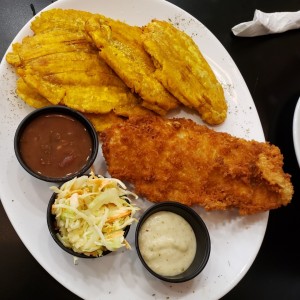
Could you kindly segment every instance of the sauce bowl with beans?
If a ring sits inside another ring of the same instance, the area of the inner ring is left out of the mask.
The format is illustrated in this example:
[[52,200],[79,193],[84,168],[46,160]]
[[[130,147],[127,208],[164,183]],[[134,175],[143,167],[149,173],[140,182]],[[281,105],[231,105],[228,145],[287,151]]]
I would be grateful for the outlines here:
[[38,179],[50,182],[63,182],[85,173],[89,170],[97,157],[99,144],[98,140],[98,136],[92,124],[80,113],[72,109],[62,106],[49,106],[34,111],[28,115],[21,121],[15,133],[14,146],[16,156],[19,162],[27,172]]
[[190,280],[197,276],[203,270],[207,263],[210,255],[210,249],[211,245],[209,233],[205,224],[199,215],[191,208],[177,202],[167,201],[152,206],[141,216],[136,229],[135,242],[138,255],[145,268],[154,276],[164,281],[176,283],[183,282]]

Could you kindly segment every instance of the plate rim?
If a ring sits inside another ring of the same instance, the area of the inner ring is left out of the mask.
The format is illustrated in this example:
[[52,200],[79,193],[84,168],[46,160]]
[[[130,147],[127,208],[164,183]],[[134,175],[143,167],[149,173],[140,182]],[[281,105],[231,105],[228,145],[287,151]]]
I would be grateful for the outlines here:
[[300,97],[299,97],[296,104],[294,111],[293,118],[293,140],[294,148],[298,164],[300,167]]

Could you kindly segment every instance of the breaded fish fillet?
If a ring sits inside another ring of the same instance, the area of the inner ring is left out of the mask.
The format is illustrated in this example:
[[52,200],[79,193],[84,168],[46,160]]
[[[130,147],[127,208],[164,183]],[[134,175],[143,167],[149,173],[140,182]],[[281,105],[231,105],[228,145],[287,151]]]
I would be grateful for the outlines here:
[[223,89],[216,77],[210,66],[191,37],[176,28],[171,24],[165,21],[154,20],[143,27],[143,33],[142,37],[145,50],[150,54],[153,59],[157,69],[155,73],[156,77],[164,86],[164,87],[186,106],[196,109],[204,121],[213,125],[222,123],[226,119],[227,113],[227,106],[224,95]]
[[104,61],[109,65],[126,84],[131,90],[140,95],[143,101],[142,105],[147,108],[152,110],[159,114],[164,115],[168,111],[178,106],[178,102],[164,87],[154,76],[155,68],[150,56],[144,50],[141,39],[142,29],[136,26],[131,26],[123,22],[110,19],[100,15],[95,15],[86,22],[86,30],[95,44],[100,50],[99,54]]
[[111,176],[133,183],[135,192],[151,201],[156,202],[171,200],[180,202],[188,205],[198,204],[209,210],[222,210],[237,208],[242,216],[277,208],[290,202],[293,194],[293,187],[290,180],[290,175],[283,172],[283,157],[278,147],[267,143],[252,141],[234,137],[226,133],[217,132],[186,119],[164,119],[160,117],[146,117],[132,119],[108,129],[101,134],[103,153]]

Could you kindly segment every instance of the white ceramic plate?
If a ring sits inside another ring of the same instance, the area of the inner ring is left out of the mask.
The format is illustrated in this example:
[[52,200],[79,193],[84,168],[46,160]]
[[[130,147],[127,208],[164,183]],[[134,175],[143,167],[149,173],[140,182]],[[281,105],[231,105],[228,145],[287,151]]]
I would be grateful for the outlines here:
[[299,98],[295,108],[293,119],[293,139],[294,147],[297,159],[299,165],[300,167],[300,98]]
[[[153,277],[142,267],[134,247],[135,226],[131,227],[128,239],[132,247],[131,251],[126,250],[111,254],[103,258],[91,260],[80,260],[78,265],[74,265],[72,257],[61,250],[52,239],[46,226],[46,207],[51,194],[49,188],[51,184],[39,181],[25,172],[16,160],[13,147],[13,140],[16,127],[19,123],[32,109],[26,106],[15,94],[16,74],[3,58],[0,69],[0,97],[1,101],[0,120],[0,138],[1,142],[0,155],[0,189],[2,202],[11,222],[22,241],[39,263],[59,282],[72,292],[85,299],[180,299],[219,299],[234,287],[246,273],[256,257],[264,236],[269,213],[264,213],[241,218],[236,212],[205,212],[200,207],[194,208],[203,218],[207,225],[211,236],[212,245],[210,259],[203,272],[193,280],[183,284],[170,284],[160,281]],[[220,43],[204,25],[183,10],[167,2],[160,0],[61,0],[50,5],[47,9],[58,7],[80,9],[103,14],[113,18],[124,20],[133,25],[144,25],[153,18],[169,20],[187,33],[192,36],[211,65],[224,88],[229,107],[228,117],[225,123],[214,129],[228,132],[236,136],[264,141],[264,136],[255,106],[243,79],[234,62]],[[20,41],[24,36],[32,34],[28,22],[12,42]],[[96,171],[102,173],[106,172],[101,150],[96,163]],[[197,115],[182,111],[179,115],[189,117],[201,123]],[[150,205],[147,201],[139,200],[139,205],[144,209]]]

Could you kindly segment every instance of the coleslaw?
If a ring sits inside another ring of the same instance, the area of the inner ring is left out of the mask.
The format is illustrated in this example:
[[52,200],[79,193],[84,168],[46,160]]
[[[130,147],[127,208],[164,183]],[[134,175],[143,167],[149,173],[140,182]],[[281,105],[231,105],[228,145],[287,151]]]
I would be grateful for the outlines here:
[[119,180],[114,178],[105,178],[104,176],[92,174],[75,178],[65,183],[60,187],[50,187],[57,194],[54,204],[52,205],[51,212],[55,217],[58,230],[57,236],[64,246],[69,248],[78,253],[82,253],[88,256],[102,256],[104,251],[115,251],[124,246],[130,250],[130,246],[124,236],[124,230],[136,220],[133,216],[139,208],[132,203],[132,199],[138,199],[137,195],[127,190],[125,184]]

